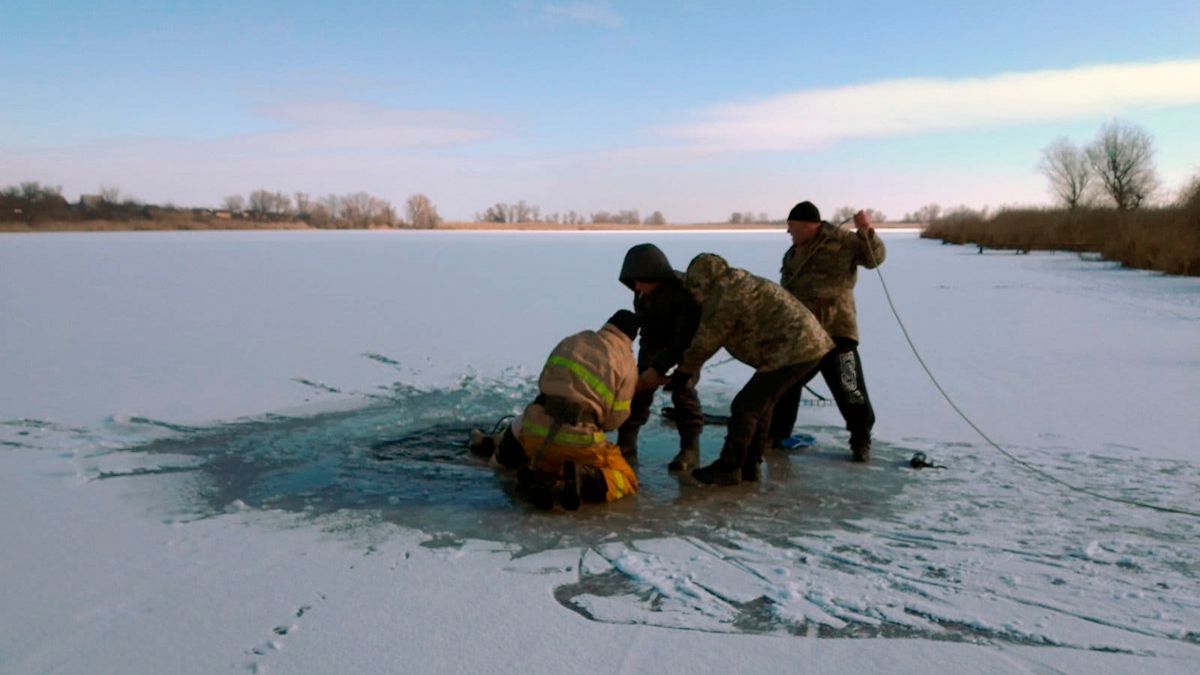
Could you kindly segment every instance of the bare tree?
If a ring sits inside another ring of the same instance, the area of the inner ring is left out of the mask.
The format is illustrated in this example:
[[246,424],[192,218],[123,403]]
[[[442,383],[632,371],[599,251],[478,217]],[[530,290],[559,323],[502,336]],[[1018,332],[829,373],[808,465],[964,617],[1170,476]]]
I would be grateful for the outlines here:
[[248,209],[256,219],[264,220],[273,219],[278,219],[289,214],[291,209],[291,199],[280,192],[271,192],[261,189],[250,193],[248,200],[249,204]]
[[727,221],[731,224],[741,224],[743,221],[743,214],[739,212],[733,212]]
[[[870,221],[877,224],[886,222],[888,218],[886,214],[874,208],[863,209],[863,211]],[[851,216],[854,216],[852,212]]]
[[935,203],[931,203],[921,207],[911,214],[906,214],[904,220],[907,222],[915,222],[923,224],[928,224],[938,219],[941,213],[941,206]]
[[118,188],[109,186],[101,186],[98,193],[102,202],[107,205],[116,205],[120,203],[120,191]]
[[843,206],[835,210],[829,222],[840,223],[849,220],[856,213],[856,209],[850,206]]
[[341,217],[352,227],[366,228],[372,222],[372,196],[365,192],[358,192],[341,197]]
[[1086,155],[1091,168],[1101,180],[1105,191],[1113,201],[1118,210],[1125,211],[1137,209],[1159,184],[1153,163],[1154,157],[1153,140],[1147,132],[1134,125],[1115,120],[1103,126],[1094,142],[1086,150]]
[[228,210],[234,213],[240,213],[245,210],[245,199],[240,195],[231,195],[225,197],[223,201],[223,207]]
[[506,223],[508,216],[508,210],[505,204],[498,203],[487,208],[484,213],[476,213],[476,222]]
[[1039,169],[1049,180],[1051,189],[1068,209],[1072,210],[1087,203],[1088,189],[1093,175],[1086,152],[1065,137],[1060,137],[1043,149]]
[[656,210],[650,215],[646,217],[644,224],[649,225],[665,225],[667,221],[661,211]]
[[319,215],[327,224],[336,226],[338,222],[343,216],[343,202],[341,197],[333,194],[329,194],[319,200],[317,209],[321,209]]
[[540,207],[528,204],[523,199],[508,206],[508,222],[512,223],[535,222],[539,221]]
[[421,229],[433,229],[441,222],[436,207],[430,199],[424,194],[415,194],[408,198],[406,205],[407,222],[411,227]]

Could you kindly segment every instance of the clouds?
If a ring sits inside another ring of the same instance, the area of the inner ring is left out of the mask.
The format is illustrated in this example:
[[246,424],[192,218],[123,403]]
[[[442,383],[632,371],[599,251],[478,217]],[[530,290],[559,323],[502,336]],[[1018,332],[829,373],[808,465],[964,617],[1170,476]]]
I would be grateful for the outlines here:
[[623,25],[623,19],[615,10],[609,2],[595,2],[578,1],[562,3],[549,3],[542,6],[541,11],[545,17],[555,20],[563,20],[586,25],[595,25],[607,28],[617,28]]
[[340,101],[314,101],[260,108],[258,112],[287,126],[284,130],[248,136],[235,141],[244,148],[268,153],[347,152],[383,152],[422,147],[466,144],[486,140],[495,135],[494,125],[478,116],[454,111],[428,111],[386,108],[370,104]]
[[1124,64],[1000,74],[986,77],[957,79],[910,78],[797,92],[775,96],[752,103],[721,105],[697,112],[696,120],[668,127],[666,134],[689,145],[711,151],[802,149],[817,147],[850,138],[883,137],[1101,116],[1118,115],[1132,109],[1200,105],[1200,60],[1182,60],[1147,64]]

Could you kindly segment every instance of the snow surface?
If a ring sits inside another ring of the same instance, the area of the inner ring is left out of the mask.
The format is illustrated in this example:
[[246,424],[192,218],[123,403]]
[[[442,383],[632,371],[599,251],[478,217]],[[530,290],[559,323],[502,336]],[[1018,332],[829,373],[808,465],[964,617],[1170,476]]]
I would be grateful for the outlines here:
[[[654,240],[681,269],[695,253],[712,250],[761,275],[776,279],[784,233],[262,233],[11,234],[0,238],[0,635],[0,672],[681,672],[800,670],[823,672],[1195,672],[1200,666],[1199,519],[1100,500],[1030,474],[987,445],[944,403],[908,349],[874,272],[861,272],[858,291],[864,367],[879,419],[872,465],[851,465],[836,408],[804,407],[797,425],[818,439],[813,449],[769,457],[762,484],[708,489],[666,474],[675,433],[656,421],[644,431],[638,498],[571,514],[534,512],[512,498],[511,479],[462,453],[466,430],[522,409],[546,353],[565,334],[597,325],[632,298],[615,277],[628,246]],[[1125,270],[1069,254],[989,254],[885,232],[890,254],[882,270],[905,325],[941,384],[982,429],[1021,459],[1077,487],[1194,512],[1199,505],[1200,281]],[[704,371],[700,387],[705,406],[722,410],[750,371],[721,354]],[[708,428],[701,448],[707,461],[718,453],[723,429]],[[913,471],[906,460],[919,450],[947,469]]]

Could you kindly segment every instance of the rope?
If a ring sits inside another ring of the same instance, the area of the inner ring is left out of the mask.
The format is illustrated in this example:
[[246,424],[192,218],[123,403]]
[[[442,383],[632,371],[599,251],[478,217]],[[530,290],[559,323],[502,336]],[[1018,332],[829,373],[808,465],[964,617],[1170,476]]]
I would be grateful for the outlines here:
[[1013,455],[994,441],[962,411],[947,393],[919,353],[904,324],[896,308],[885,280],[868,241],[867,252],[877,273],[888,304],[913,354],[938,391],[955,412],[986,442],[1016,464],[1038,476],[1074,491],[1107,501],[1150,509],[1161,512],[1200,517],[1200,512],[1161,506],[1131,499],[1107,495],[1085,488],[1073,485]]

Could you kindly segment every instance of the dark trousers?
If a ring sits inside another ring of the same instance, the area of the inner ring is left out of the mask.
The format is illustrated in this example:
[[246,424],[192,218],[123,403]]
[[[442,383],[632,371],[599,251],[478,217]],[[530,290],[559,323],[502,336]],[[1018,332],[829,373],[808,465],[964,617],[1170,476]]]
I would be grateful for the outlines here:
[[[835,401],[851,435],[850,446],[869,445],[871,431],[875,422],[875,415],[869,399],[856,342],[845,338],[835,338],[835,348],[820,363],[819,369]],[[804,382],[792,387],[780,397],[774,409],[770,438],[775,444],[791,435],[797,416]]]
[[514,469],[529,464],[529,458],[520,442],[509,427],[505,429],[495,454],[497,462],[508,469]]
[[813,378],[819,371],[820,360],[788,366],[768,372],[756,372],[733,399],[731,406],[731,416],[725,441],[719,461],[728,471],[747,465],[757,465],[761,460],[769,437],[775,405],[780,396],[794,387],[801,387]]
[[[694,385],[670,391],[675,414],[674,421],[681,437],[698,437],[704,425],[703,415],[698,394]],[[631,401],[629,417],[619,430],[619,434],[635,433],[649,420],[651,407],[657,388],[636,392]]]

